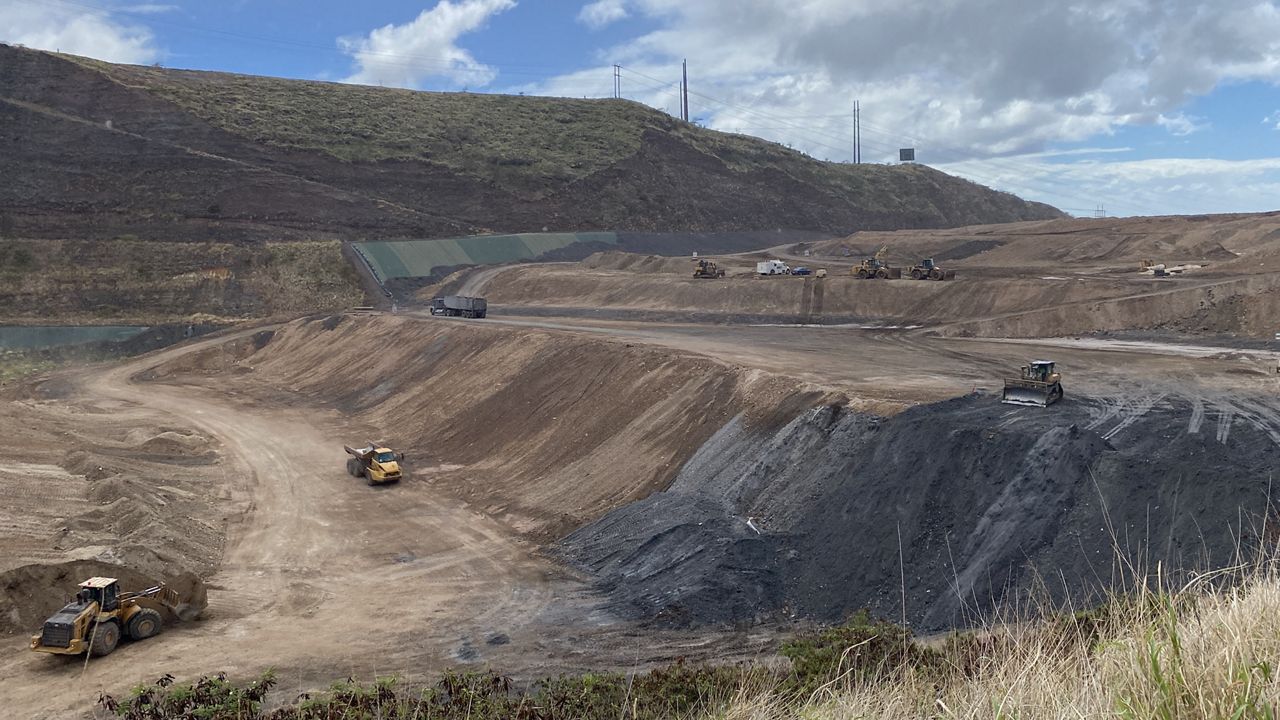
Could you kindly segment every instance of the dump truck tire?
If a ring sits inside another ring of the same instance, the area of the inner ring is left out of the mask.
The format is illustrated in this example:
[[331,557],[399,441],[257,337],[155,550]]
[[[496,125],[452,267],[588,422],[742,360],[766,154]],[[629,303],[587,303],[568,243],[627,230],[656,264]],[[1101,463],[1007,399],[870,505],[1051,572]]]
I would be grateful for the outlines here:
[[134,640],[142,640],[159,634],[163,628],[163,619],[159,612],[150,608],[144,608],[134,615],[127,624],[127,629],[129,637]]
[[370,486],[376,485],[372,469],[370,469],[365,472],[365,476],[367,480],[367,484]]
[[348,474],[354,477],[358,477],[361,474],[356,459],[347,459],[347,470]]
[[120,627],[115,621],[99,623],[91,635],[90,655],[97,657],[108,655],[116,649],[120,638]]

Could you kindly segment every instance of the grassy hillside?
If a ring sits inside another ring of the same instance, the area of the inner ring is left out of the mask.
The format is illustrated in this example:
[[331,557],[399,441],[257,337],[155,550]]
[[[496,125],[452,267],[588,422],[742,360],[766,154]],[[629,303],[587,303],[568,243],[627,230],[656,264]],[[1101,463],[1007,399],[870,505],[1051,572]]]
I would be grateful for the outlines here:
[[0,46],[0,134],[15,151],[0,157],[0,171],[16,180],[0,190],[0,233],[21,237],[111,237],[122,234],[175,240],[362,239],[455,237],[486,232],[620,230],[673,232],[790,229],[844,233],[863,228],[939,227],[1058,216],[1057,211],[921,167],[827,164],[761,139],[704,130],[634,102],[425,92],[121,65]]

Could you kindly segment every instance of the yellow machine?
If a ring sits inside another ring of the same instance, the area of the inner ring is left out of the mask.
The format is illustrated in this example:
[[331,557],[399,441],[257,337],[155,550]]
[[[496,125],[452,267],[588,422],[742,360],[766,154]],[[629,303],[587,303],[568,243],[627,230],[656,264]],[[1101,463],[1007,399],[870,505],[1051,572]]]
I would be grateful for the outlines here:
[[703,278],[708,279],[721,278],[725,277],[725,271],[718,268],[715,262],[699,258],[696,262],[696,267],[693,273],[693,278]]
[[860,279],[897,279],[902,277],[902,268],[894,268],[887,265],[882,259],[888,250],[887,246],[882,246],[873,257],[864,260],[851,268],[851,274]]
[[908,272],[909,276],[915,280],[933,280],[937,281],[952,280],[955,278],[955,270],[945,270],[935,264],[933,258],[926,258],[919,264],[910,268]]
[[352,456],[347,462],[347,472],[354,477],[365,477],[370,485],[393,483],[399,482],[404,477],[399,463],[404,460],[404,454],[395,452],[374,442],[369,442],[366,447],[358,449],[344,445],[345,451]]
[[190,616],[190,607],[183,604],[177,592],[161,584],[143,591],[131,593],[120,592],[117,579],[106,577],[93,577],[81,583],[75,599],[44,622],[41,634],[32,636],[30,646],[36,652],[71,655],[87,652],[94,656],[104,656],[115,650],[122,636],[138,641],[161,633],[166,621],[185,619]]
[[1021,377],[1005,379],[1002,403],[1046,407],[1062,399],[1064,394],[1059,373],[1055,372],[1055,362],[1040,360],[1033,361],[1021,368]]

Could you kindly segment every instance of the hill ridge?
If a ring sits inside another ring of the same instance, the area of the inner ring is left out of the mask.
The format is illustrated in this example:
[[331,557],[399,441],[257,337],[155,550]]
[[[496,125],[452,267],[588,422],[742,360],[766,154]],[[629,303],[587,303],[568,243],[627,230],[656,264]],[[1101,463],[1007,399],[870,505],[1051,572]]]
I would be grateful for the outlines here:
[[[698,128],[635,102],[460,93],[435,93],[211,72],[121,65],[0,45],[0,96],[13,101],[2,108],[13,153],[0,160],[0,170],[19,181],[0,191],[0,232],[17,237],[112,237],[123,234],[179,240],[213,240],[426,238],[495,232],[620,230],[678,232],[790,229],[846,233],[855,229],[927,227],[1058,217],[1061,212],[919,166],[844,165],[819,161],[765,140]],[[128,133],[105,142],[67,124],[75,120]],[[244,163],[239,169],[209,165],[220,160]],[[33,119],[31,105],[53,112]],[[138,143],[169,143],[169,147],[139,148]],[[196,156],[178,157],[180,147]]]

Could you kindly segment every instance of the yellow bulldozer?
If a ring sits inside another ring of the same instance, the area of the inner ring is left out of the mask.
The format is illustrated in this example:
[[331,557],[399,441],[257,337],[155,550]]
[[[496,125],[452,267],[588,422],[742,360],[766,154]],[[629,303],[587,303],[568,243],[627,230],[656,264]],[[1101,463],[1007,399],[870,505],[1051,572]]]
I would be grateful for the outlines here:
[[693,272],[693,278],[708,279],[722,278],[725,277],[725,271],[719,268],[715,262],[699,258],[696,262],[696,266]]
[[403,461],[405,456],[377,443],[369,441],[365,448],[355,448],[344,446],[345,451],[352,457],[347,460],[346,468],[351,477],[365,477],[370,485],[386,484],[399,482],[404,476],[399,463]]
[[176,591],[163,583],[139,592],[121,592],[117,578],[93,577],[81,583],[74,599],[45,621],[40,634],[31,637],[30,647],[33,651],[56,654],[75,655],[87,652],[94,656],[105,656],[115,650],[123,636],[135,641],[158,635],[167,623],[193,619],[204,607],[203,585],[197,585],[198,596],[184,599]]
[[1021,367],[1020,378],[1005,378],[1002,402],[1007,404],[1046,407],[1063,399],[1063,391],[1060,374],[1055,371],[1055,362],[1036,359]]

